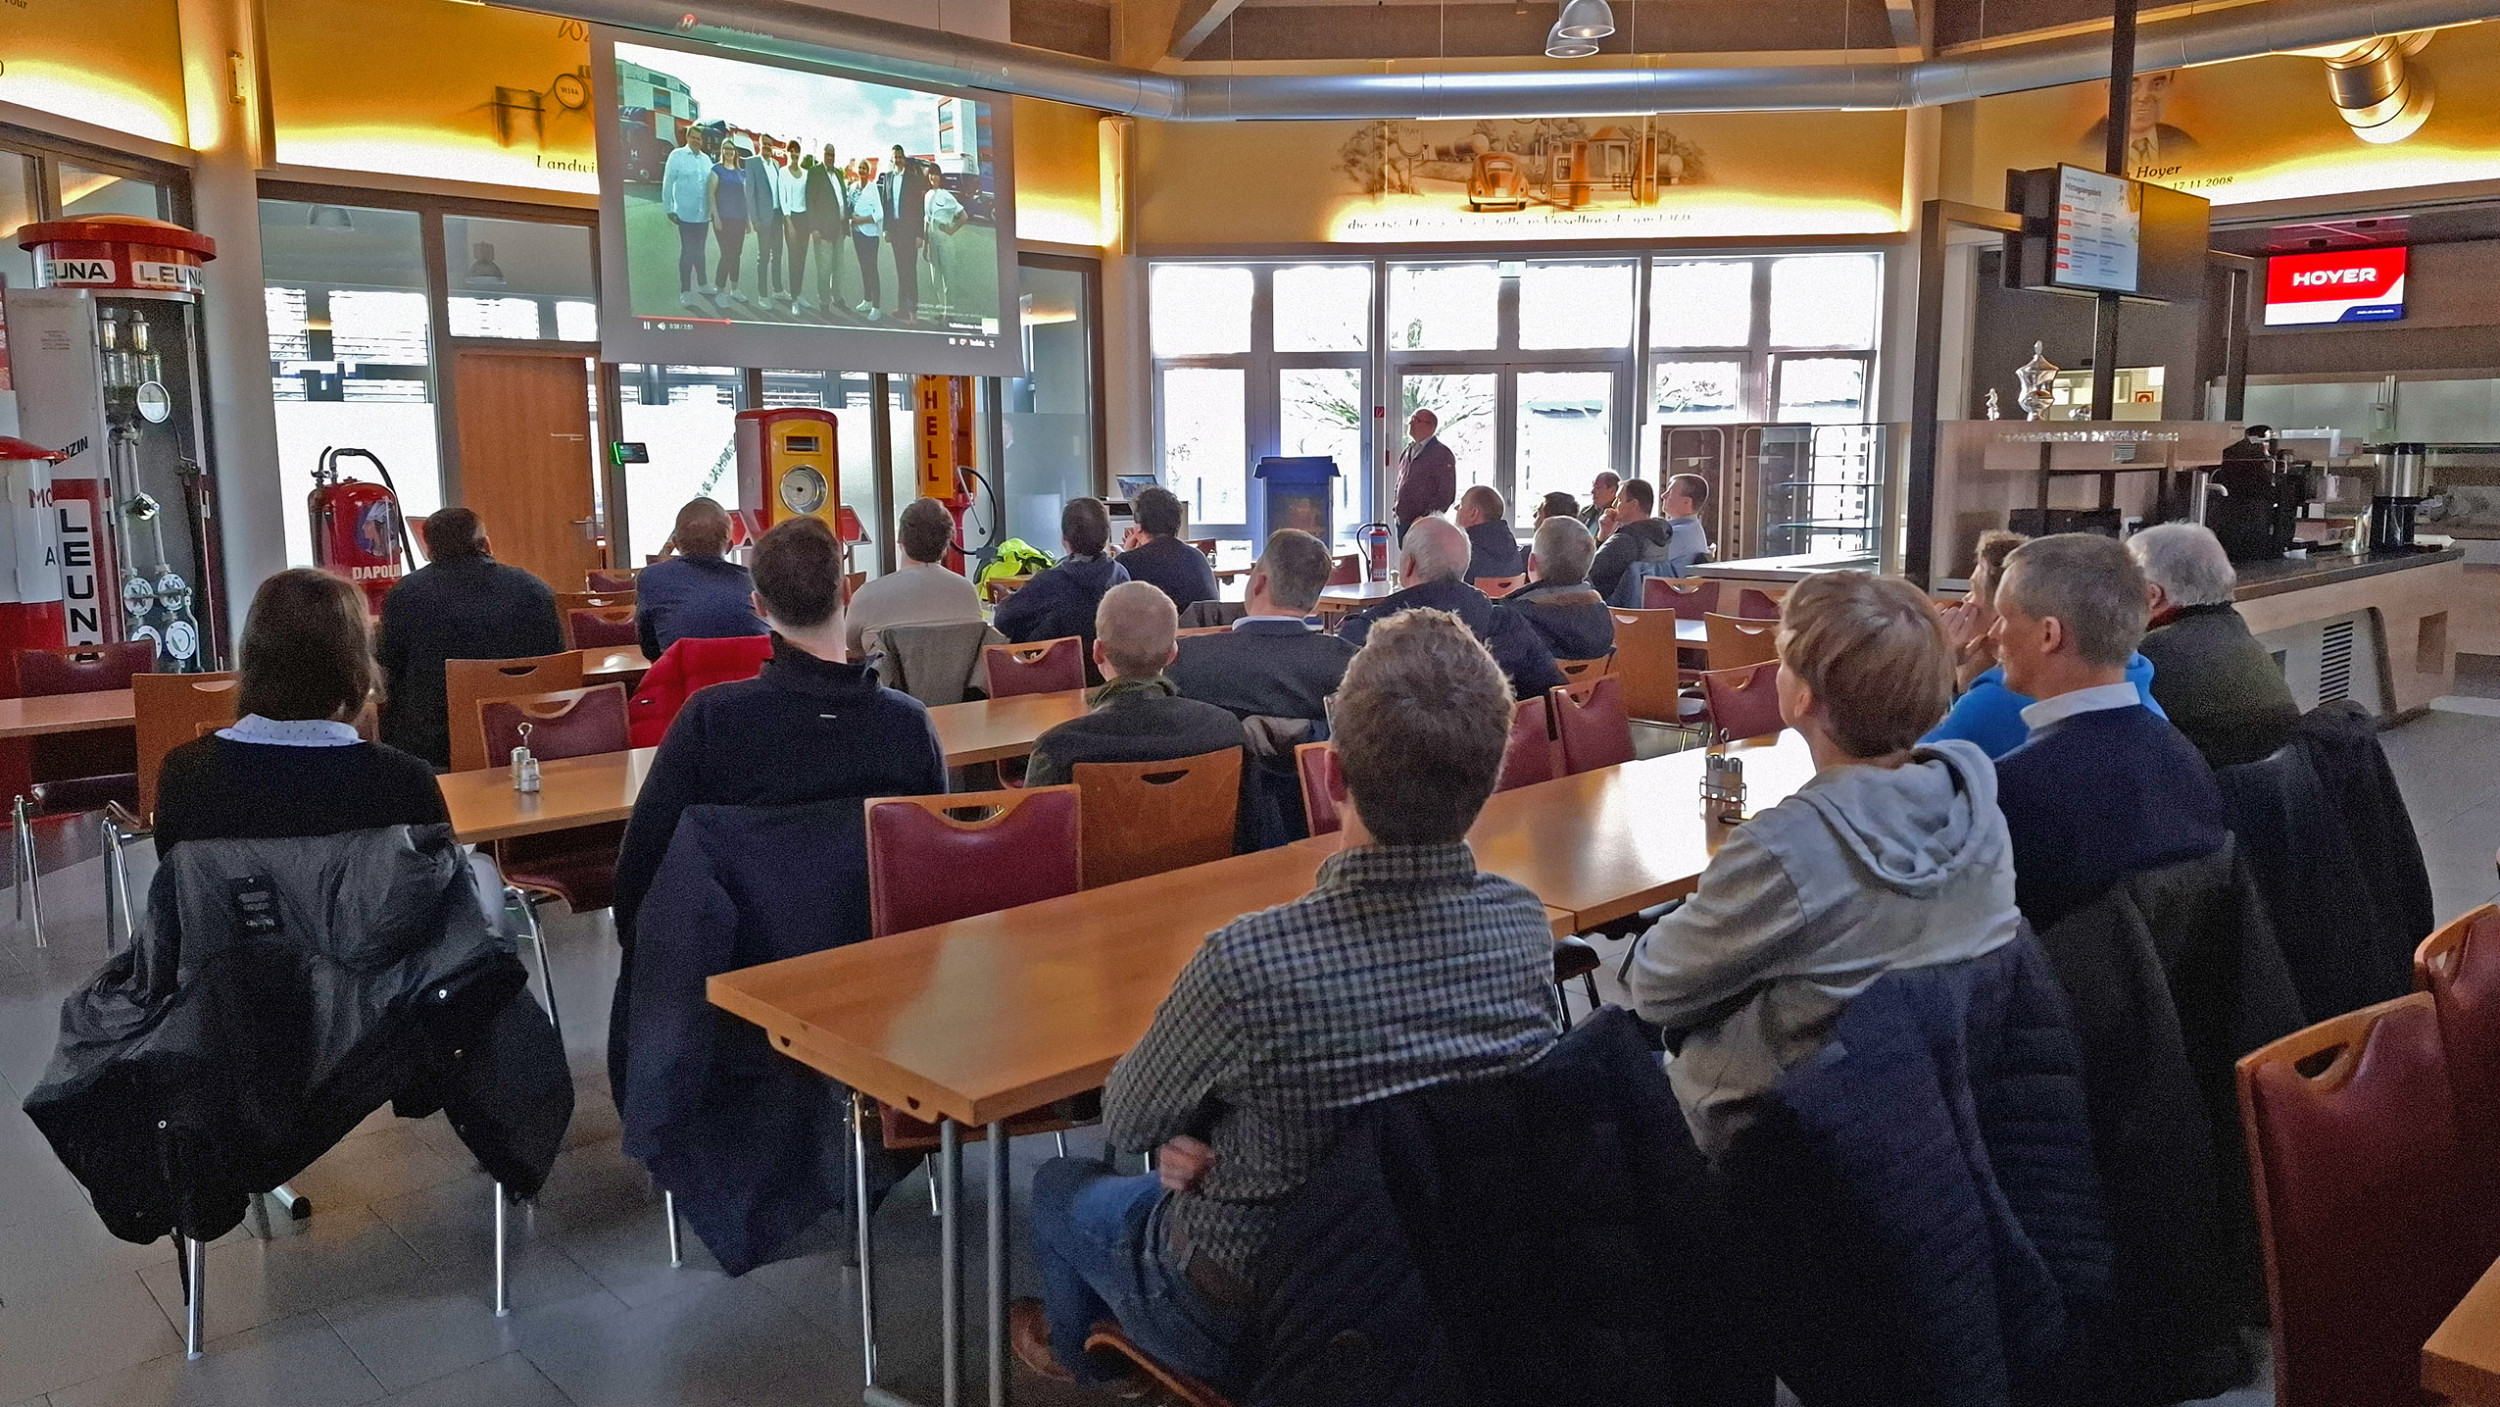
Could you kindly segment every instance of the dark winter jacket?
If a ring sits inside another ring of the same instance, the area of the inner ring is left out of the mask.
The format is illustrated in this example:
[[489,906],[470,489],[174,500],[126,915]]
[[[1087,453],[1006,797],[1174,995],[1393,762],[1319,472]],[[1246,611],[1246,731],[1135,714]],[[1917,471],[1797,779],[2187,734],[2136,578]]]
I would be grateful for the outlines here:
[[175,1233],[208,1241],[237,1225],[251,1198],[295,1176],[387,1101],[412,1118],[441,1109],[484,1168],[519,1198],[538,1192],[568,1127],[574,1090],[559,1039],[532,997],[511,941],[490,929],[464,851],[445,825],[387,827],[312,838],[189,840],[171,849],[150,886],[148,921],[136,940],[65,1001],[56,1055],[25,1107],[116,1236],[142,1243]]
[[1652,517],[1620,525],[1602,543],[1592,561],[1588,577],[1589,585],[1611,600],[1631,564],[1636,561],[1663,562],[1669,560],[1672,534],[1667,519]]
[[2233,1069],[2236,1058],[2305,1024],[2260,900],[2232,845],[2213,854],[2130,876],[2043,935],[2043,945],[2069,998],[2084,1057],[2095,1150],[2114,1243],[2112,1313],[2083,1398],[2097,1407],[2138,1407],[2212,1396],[2246,1379],[2236,1328],[2264,1311]]
[[1615,650],[1613,617],[1603,598],[1585,582],[1550,583],[1533,582],[1495,603],[1498,611],[1514,614],[1528,623],[1557,660],[1585,660],[1605,657]]
[[734,1276],[777,1257],[793,1237],[845,1201],[847,1144],[842,1088],[773,1048],[763,1029],[710,1005],[704,987],[713,975],[861,941],[871,936],[862,800],[850,797],[796,807],[692,806],[682,814],[643,904],[637,938],[618,986],[610,1057],[626,1153],[642,1162],[724,1269]]
[[1183,638],[1170,675],[1183,697],[1213,703],[1240,718],[1267,717],[1323,721],[1326,717],[1325,700],[1336,692],[1357,647],[1352,643],[1293,621],[1261,620],[1237,624],[1227,633]]
[[1025,772],[1027,786],[1060,785],[1073,780],[1071,768],[1080,763],[1129,763],[1170,761],[1244,746],[1241,720],[1215,705],[1180,697],[1169,679],[1159,677],[1116,680],[1093,692],[1090,712],[1046,730],[1035,740]]
[[452,659],[514,659],[562,652],[565,644],[553,594],[547,585],[523,569],[478,557],[435,562],[405,576],[385,597],[375,651],[387,683],[380,725],[381,741],[421,757],[439,769],[450,766],[450,733],[447,718],[445,662]]
[[1196,546],[1174,537],[1160,535],[1118,555],[1117,561],[1131,579],[1152,583],[1173,600],[1176,610],[1184,610],[1196,602],[1217,599],[1219,593],[1211,562]]
[[2279,666],[2231,603],[2189,606],[2143,637],[2138,651],[2155,666],[2150,689],[2166,714],[2215,768],[2259,761],[2284,744],[2300,722],[2300,714]]
[[1633,1407],[1768,1407],[1769,1377],[1745,1345],[1752,1323],[1730,1291],[1731,1249],[1699,1155],[1630,1015],[1608,1008],[1582,1024],[1530,1067],[1509,1076],[1434,1086],[1372,1105],[1341,1137],[1319,1170],[1284,1207],[1261,1260],[1258,1312],[1244,1347],[1250,1407]]
[[1773,1366],[1807,1407],[1972,1407],[2072,1402],[2073,1372],[2107,1301],[2111,1245],[2092,1159],[2082,1060],[2063,994],[2028,934],[1974,959],[1889,971],[1848,1004],[1823,1050],[1784,1073],[1765,1112],[1720,1158],[1741,1243],[1735,1264],[1751,1266]]
[[752,580],[747,568],[724,557],[686,554],[648,566],[636,578],[636,621],[640,647],[653,662],[680,639],[763,636],[768,629],[752,610]]
[[2227,812],[2209,769],[2181,732],[2140,705],[2075,714],[2034,732],[2025,744],[1997,760],[1998,796],[2014,847],[2018,905],[2035,930],[2044,933],[2069,913],[2095,900],[2126,876],[2212,853],[2227,840]]
[[1465,582],[1442,580],[1411,585],[1368,609],[1348,616],[1339,629],[1339,636],[1360,648],[1372,625],[1409,609],[1424,608],[1448,611],[1458,616],[1487,648],[1510,681],[1517,699],[1534,698],[1565,682],[1547,646],[1523,618],[1498,610],[1484,594]]
[[1487,578],[1504,578],[1522,575],[1526,569],[1527,550],[1519,543],[1511,526],[1505,521],[1481,522],[1465,530],[1472,550],[1466,578],[1471,582]]
[[1070,557],[1037,575],[996,607],[991,623],[1011,642],[1021,644],[1070,636],[1079,637],[1089,661],[1095,634],[1095,614],[1103,596],[1114,586],[1131,579],[1126,569],[1108,555],[1089,558]]

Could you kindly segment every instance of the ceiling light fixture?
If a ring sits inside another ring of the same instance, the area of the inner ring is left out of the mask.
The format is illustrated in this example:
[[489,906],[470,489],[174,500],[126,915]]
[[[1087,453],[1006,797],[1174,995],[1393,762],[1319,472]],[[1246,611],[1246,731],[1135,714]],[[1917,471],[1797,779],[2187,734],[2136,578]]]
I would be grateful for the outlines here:
[[1589,57],[1599,53],[1599,46],[1592,40],[1567,36],[1562,31],[1559,18],[1546,39],[1544,53],[1548,58],[1572,59]]
[[1617,28],[1608,0],[1565,0],[1554,32],[1564,38],[1594,40],[1611,36]]

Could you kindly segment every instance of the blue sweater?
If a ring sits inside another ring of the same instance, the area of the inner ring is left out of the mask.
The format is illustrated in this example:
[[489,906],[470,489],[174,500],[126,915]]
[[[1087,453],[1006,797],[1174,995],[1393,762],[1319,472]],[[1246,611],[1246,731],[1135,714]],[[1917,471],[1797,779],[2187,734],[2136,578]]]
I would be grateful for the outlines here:
[[1022,644],[1070,636],[1080,637],[1089,658],[1095,633],[1095,614],[1102,598],[1111,587],[1133,579],[1120,562],[1106,556],[1070,557],[1041,573],[997,606],[992,624],[1012,643]]
[[2045,934],[2061,919],[2096,900],[2127,876],[2211,854],[2227,840],[2228,811],[2212,773],[2193,745],[2175,727],[2140,706],[2086,712],[2057,721],[1997,761],[1998,801],[2007,821],[2016,870],[2016,903],[2035,931]]
[[1219,594],[1211,563],[1200,549],[1175,537],[1158,536],[1118,555],[1117,561],[1131,580],[1145,581],[1161,589],[1173,600],[1176,610],[1184,610],[1197,602],[1217,599]]
[[[1976,678],[1943,719],[1921,741],[1931,743],[1952,738],[1966,739],[1979,745],[1994,760],[2023,745],[2030,734],[2020,712],[2036,700],[2006,687],[2002,667],[1993,667]],[[2141,653],[2131,656],[2125,680],[2136,685],[2144,705],[2157,717],[2168,718],[2151,691],[2155,667]]]

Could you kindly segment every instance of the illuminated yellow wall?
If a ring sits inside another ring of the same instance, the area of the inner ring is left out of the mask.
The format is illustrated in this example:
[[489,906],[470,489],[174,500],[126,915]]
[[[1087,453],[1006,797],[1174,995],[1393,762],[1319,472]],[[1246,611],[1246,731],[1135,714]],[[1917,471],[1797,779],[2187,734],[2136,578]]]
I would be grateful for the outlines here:
[[188,135],[176,0],[0,0],[0,100],[172,145],[185,145]]
[[[1695,238],[1892,233],[1904,228],[1901,201],[1906,116],[1896,113],[1722,114],[1583,119],[1573,123],[1347,122],[1140,123],[1135,194],[1138,240],[1151,247],[1329,242],[1416,242]],[[1609,130],[1655,139],[1662,179],[1653,202],[1636,201],[1631,191],[1593,190],[1585,204],[1563,210],[1533,190],[1524,209],[1470,209],[1467,184],[1475,150],[1534,151],[1537,141],[1597,136]]]
[[1091,109],[1016,97],[1012,109],[1016,228],[1019,238],[1094,247],[1104,243],[1100,195],[1099,114]]
[[[2500,178],[2500,23],[2439,30],[2407,65],[2433,86],[2432,107],[2417,132],[2396,143],[2363,142],[2329,101],[2326,64],[2317,57],[2282,54],[2173,72],[2160,92],[2143,159],[2130,164],[2134,175],[2205,196],[2219,206]],[[1994,205],[2002,202],[2004,170],[2069,162],[2100,167],[2107,86],[2085,84],[1981,100],[1971,114],[1967,165],[1947,173],[1952,194]]]

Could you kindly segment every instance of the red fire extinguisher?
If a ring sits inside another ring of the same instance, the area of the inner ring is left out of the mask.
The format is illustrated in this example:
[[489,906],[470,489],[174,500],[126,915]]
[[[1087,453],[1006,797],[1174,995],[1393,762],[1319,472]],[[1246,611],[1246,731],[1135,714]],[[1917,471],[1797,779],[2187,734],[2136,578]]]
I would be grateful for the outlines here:
[[1390,567],[1389,554],[1394,534],[1390,526],[1384,523],[1369,523],[1357,529],[1357,539],[1363,545],[1371,581],[1382,582],[1388,580]]
[[[366,592],[371,612],[378,617],[384,597],[415,558],[413,541],[386,466],[371,451],[354,448],[325,448],[314,473],[308,508],[316,564],[346,577]],[[352,457],[368,461],[384,481],[379,485],[360,479],[342,479],[339,461]]]

